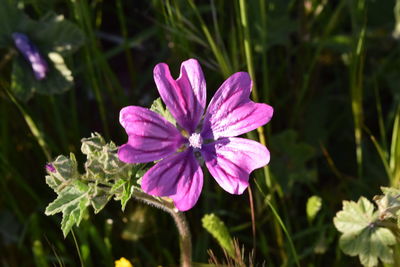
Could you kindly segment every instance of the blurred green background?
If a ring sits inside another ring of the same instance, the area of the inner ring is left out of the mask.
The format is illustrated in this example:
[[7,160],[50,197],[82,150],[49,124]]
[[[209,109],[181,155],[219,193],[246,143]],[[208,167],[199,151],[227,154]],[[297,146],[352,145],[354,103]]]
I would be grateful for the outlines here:
[[[129,202],[125,212],[121,211],[120,204],[113,201],[99,214],[89,213],[73,234],[64,239],[60,227],[61,215],[46,217],[43,210],[56,196],[45,183],[45,164],[59,154],[74,152],[81,162],[80,139],[95,131],[119,145],[126,142],[125,132],[118,122],[119,109],[128,105],[149,106],[158,95],[152,76],[153,67],[161,61],[169,64],[174,77],[178,77],[180,63],[188,58],[197,58],[201,63],[207,82],[208,100],[227,77],[238,71],[248,71],[254,80],[252,100],[269,104],[275,108],[274,117],[266,127],[250,133],[247,137],[266,143],[271,153],[270,166],[253,173],[250,181],[254,208],[250,204],[248,190],[241,196],[232,196],[220,189],[210,175],[206,173],[204,189],[197,205],[186,213],[192,232],[193,260],[199,263],[208,263],[208,248],[221,260],[225,257],[219,245],[202,226],[201,219],[206,213],[215,213],[224,221],[230,232],[245,249],[246,259],[251,251],[255,252],[253,262],[270,266],[295,266],[295,253],[302,266],[358,266],[358,258],[344,255],[338,247],[338,234],[332,221],[343,200],[356,200],[361,194],[369,198],[378,193],[381,185],[397,186],[400,179],[400,88],[400,1],[380,0],[234,0],[230,1],[160,0],[145,1],[61,0],[9,1],[17,4],[33,19],[39,19],[49,12],[61,14],[80,28],[85,36],[83,47],[65,59],[75,79],[71,90],[57,95],[36,94],[26,103],[10,96],[11,65],[8,61],[6,48],[0,50],[0,266],[113,266],[115,260],[125,256],[135,266],[178,266],[179,252],[177,232],[169,215],[133,200]],[[314,205],[317,215],[306,211],[306,202],[314,195]],[[255,220],[255,237],[252,228],[252,212]]]

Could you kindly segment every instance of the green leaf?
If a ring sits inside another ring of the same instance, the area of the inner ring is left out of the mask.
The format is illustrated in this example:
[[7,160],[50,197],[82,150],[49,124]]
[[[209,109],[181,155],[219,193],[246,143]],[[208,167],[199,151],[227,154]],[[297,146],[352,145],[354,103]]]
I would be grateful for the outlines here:
[[357,203],[352,201],[343,201],[343,210],[338,212],[334,219],[334,224],[337,229],[343,233],[339,241],[339,245],[343,252],[351,256],[355,256],[358,255],[361,263],[365,266],[376,266],[378,263],[378,259],[386,263],[393,263],[393,249],[389,247],[396,243],[396,239],[393,233],[389,230],[380,226],[378,216],[378,212],[374,211],[374,206],[368,199],[361,197]]
[[319,211],[322,205],[322,200],[319,196],[313,195],[315,196],[311,196],[307,201],[306,208],[307,218],[309,222],[312,222]]
[[129,182],[128,182],[124,184],[122,194],[117,198],[121,201],[121,205],[122,211],[124,211],[126,207],[127,202],[131,199],[134,191],[135,186],[133,185]]
[[62,212],[63,214],[63,218],[61,223],[61,227],[65,238],[71,229],[74,224],[79,225],[82,219],[84,212],[89,204],[89,186],[85,184],[78,180],[74,180],[71,184],[63,189],[55,200],[46,207],[45,214],[48,215],[53,215],[57,213]]
[[64,235],[67,235],[73,225],[79,225],[83,215],[88,206],[92,206],[95,213],[100,212],[113,197],[117,200],[121,201],[122,210],[124,210],[129,199],[131,199],[135,189],[140,190],[137,181],[144,175],[139,165],[127,164],[119,160],[117,154],[117,146],[112,142],[106,143],[103,137],[100,134],[96,133],[87,138],[83,138],[81,150],[86,155],[87,159],[84,166],[86,171],[83,175],[78,172],[77,163],[74,154],[71,153],[69,158],[65,156],[59,156],[50,164],[54,167],[55,171],[47,170],[48,174],[46,177],[46,182],[58,195],[55,201],[49,204],[45,212],[46,215],[52,215],[61,212],[63,213],[63,219],[61,225]]
[[338,212],[335,217],[334,220],[335,227],[342,233],[355,232],[360,231],[372,223],[376,221],[377,217],[374,212],[374,207],[372,203],[368,199],[361,197],[358,202],[350,201],[343,201],[343,210]]
[[83,215],[86,210],[86,208],[89,204],[89,200],[86,198],[82,198],[79,203],[75,206],[70,206],[66,208],[63,212],[62,220],[61,224],[61,228],[63,232],[64,238],[66,237],[74,225],[80,226],[79,225],[83,217]]
[[[115,200],[117,200],[121,201],[121,205],[122,211],[124,211],[127,203],[132,197],[135,189],[139,191],[141,191],[141,189],[136,182],[136,184],[132,184],[132,180],[123,180],[121,179],[115,183],[111,189],[111,191],[115,196]],[[144,172],[139,170],[134,170],[135,172],[135,179],[139,179],[143,176]]]
[[99,213],[105,206],[113,196],[114,195],[110,194],[110,189],[106,187],[103,187],[99,186],[95,183],[91,183],[90,186],[93,189],[90,191],[94,192],[90,198],[90,203],[92,206],[94,210],[95,214]]
[[56,171],[54,172],[48,172],[48,175],[46,177],[46,183],[58,194],[66,185],[66,184],[70,183],[70,180],[77,179],[80,175],[77,169],[77,163],[75,157],[73,153],[71,153],[69,158],[63,155],[59,156],[51,163]]
[[53,52],[58,53],[64,56],[72,53],[76,51],[84,42],[84,35],[82,31],[76,25],[71,22],[67,20],[61,15],[57,15],[53,13],[48,13],[38,22],[39,26],[34,33],[34,37],[38,42],[42,44],[41,47],[43,51]]
[[378,207],[380,220],[381,219],[394,218],[398,219],[398,213],[400,210],[400,190],[395,188],[382,187],[381,189],[384,194],[385,195],[375,196],[374,199]]
[[166,107],[164,107],[164,105],[160,97],[159,96],[152,104],[150,110],[151,110],[159,114],[163,117],[170,122],[175,125],[176,123],[176,122],[172,115]]
[[18,99],[22,101],[26,101],[30,99],[35,92],[48,95],[62,93],[70,89],[73,85],[73,78],[72,73],[66,64],[63,57],[76,51],[84,43],[84,36],[82,31],[72,23],[57,15],[51,13],[44,17],[39,21],[35,21],[26,16],[22,11],[17,9],[15,5],[11,5],[5,0],[0,0],[0,26],[0,47],[14,47],[14,43],[11,34],[14,32],[20,32],[26,34],[32,43],[38,48],[39,52],[46,61],[49,67],[46,77],[42,80],[36,80],[33,73],[30,63],[18,52],[13,61],[12,60],[11,90]]
[[221,247],[233,258],[235,258],[233,241],[231,237],[227,228],[224,223],[219,217],[214,214],[207,214],[203,216],[202,221],[203,228],[205,228],[218,242]]
[[378,258],[387,263],[393,263],[393,249],[388,247],[396,244],[396,240],[394,235],[389,229],[372,226],[364,229],[358,233],[347,233],[342,235],[339,241],[339,245],[343,252],[351,256],[359,255],[360,262],[365,266],[378,266]]
[[121,178],[125,179],[129,178],[132,171],[132,169],[135,165],[131,164],[127,164],[119,160],[117,153],[117,149],[116,145],[112,142],[107,144],[103,138],[97,133],[93,133],[92,136],[88,138],[84,138],[81,140],[82,144],[81,149],[82,153],[87,156],[87,160],[85,164],[86,174],[84,175],[86,179],[93,180],[98,180],[106,182],[112,180],[116,180]]

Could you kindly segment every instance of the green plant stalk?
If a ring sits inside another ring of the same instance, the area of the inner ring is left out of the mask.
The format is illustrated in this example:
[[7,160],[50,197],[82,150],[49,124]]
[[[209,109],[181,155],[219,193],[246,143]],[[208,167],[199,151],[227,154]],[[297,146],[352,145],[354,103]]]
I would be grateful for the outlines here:
[[140,200],[149,205],[160,209],[170,214],[173,218],[178,230],[179,235],[180,249],[181,254],[180,263],[180,267],[192,267],[192,249],[191,236],[187,220],[182,212],[177,211],[175,207],[171,202],[167,202],[162,200],[157,200],[153,197],[147,194],[137,190],[132,194],[136,199]]
[[262,60],[263,88],[264,90],[263,95],[263,99],[268,99],[268,101],[270,96],[269,75],[268,61],[267,52],[267,46],[266,48],[267,40],[267,36],[268,32],[267,25],[267,13],[266,11],[267,9],[265,0],[260,0],[259,2],[259,6],[262,29]]
[[[325,44],[324,40],[328,37],[331,32],[338,21],[340,13],[344,7],[346,0],[342,0],[337,6],[333,14],[330,18],[329,22],[322,35],[321,41],[319,41],[314,55],[312,59],[309,67],[307,71],[305,72],[303,82],[299,94],[296,99],[296,102],[294,106],[294,111],[298,111],[303,100],[306,94],[306,92],[309,86],[310,82],[311,75],[314,69],[320,54]],[[291,126],[297,120],[297,116],[292,116],[290,123]],[[294,112],[294,114],[300,114],[300,112]]]
[[378,87],[376,79],[376,74],[374,78],[373,77],[374,84],[374,88],[376,103],[376,107],[378,119],[378,122],[380,134],[382,146],[385,153],[385,157],[387,160],[388,156],[388,152],[387,143],[385,126],[383,114],[382,109],[382,105]]
[[[252,97],[255,102],[259,102],[259,98],[257,90],[254,68],[250,34],[249,26],[248,21],[246,1],[244,0],[239,0],[239,6],[241,22],[244,38],[243,38],[245,53],[246,61],[249,73],[253,83]],[[274,220],[274,226],[278,244],[281,249],[283,246],[283,235],[281,229],[278,225],[279,221]],[[264,175],[266,180],[266,184],[270,190],[275,187],[275,183],[274,183],[270,174],[269,168],[270,167],[266,166],[262,169],[264,170]],[[260,143],[266,146],[266,141],[263,127],[259,127],[257,130]],[[271,202],[275,204],[276,202],[273,191],[271,193],[272,198]],[[281,250],[281,254],[282,258],[286,258],[285,253]]]
[[[99,109],[101,119],[103,126],[105,136],[109,138],[109,133],[107,120],[104,101],[102,95],[99,84],[100,78],[94,67],[91,63],[93,56],[95,59],[97,54],[98,57],[98,53],[96,54],[95,51],[97,51],[96,42],[96,38],[95,38],[90,20],[90,16],[88,10],[87,1],[74,1],[72,4],[73,13],[75,14],[76,19],[79,24],[85,31],[88,37],[89,43],[83,48],[84,57],[86,64],[86,68],[88,72],[89,80],[93,88],[93,90]],[[93,54],[90,53],[93,52]]]
[[[98,96],[96,96],[97,103],[102,103],[99,108],[101,113],[105,102],[103,101],[100,88],[106,88],[110,94],[108,96],[115,106],[119,106],[118,100],[123,103],[126,99],[124,95],[122,95],[123,89],[118,80],[115,74],[111,69],[106,59],[105,54],[100,49],[93,28],[91,21],[90,12],[87,11],[88,7],[87,5],[83,4],[80,8],[82,16],[82,25],[86,25],[88,34],[90,37],[90,49],[86,51],[86,55],[91,59],[86,61],[86,68],[92,68],[93,79],[90,81],[94,84],[95,92],[99,91]],[[121,45],[121,50],[127,50],[130,55],[129,45],[132,41],[124,37],[124,41]],[[101,12],[99,11],[96,18],[95,27],[99,27],[101,23]],[[106,134],[107,137],[108,127],[105,113],[102,117],[103,124],[106,123]],[[132,61],[132,56],[128,56],[126,59]],[[135,73],[132,74],[130,69],[131,79]],[[131,66],[133,70],[133,62]],[[103,2],[99,1],[100,5]]]
[[248,71],[252,80],[252,84],[253,88],[252,93],[252,97],[255,102],[259,102],[259,100],[256,83],[253,62],[253,58],[251,44],[250,32],[248,22],[246,1],[244,0],[239,0],[239,7],[240,11],[241,25],[243,29],[244,38],[243,39],[245,54]]
[[297,253],[292,240],[290,237],[290,233],[289,233],[280,217],[275,208],[270,201],[269,201],[267,197],[265,200],[273,213],[276,219],[279,223],[282,229],[285,233],[288,238],[289,245],[291,250],[292,250],[292,254],[296,263],[297,266],[300,267],[300,265]]
[[132,59],[132,54],[127,42],[128,38],[128,32],[127,30],[125,17],[123,13],[123,9],[121,0],[117,0],[116,2],[118,19],[119,19],[120,26],[123,39],[123,43],[125,52],[128,69],[130,76],[131,83],[132,89],[134,86],[134,79],[135,75],[134,66]]
[[81,254],[80,248],[76,237],[74,232],[72,228],[71,231],[71,233],[73,238],[74,244],[77,251],[78,255],[81,265],[81,267],[85,267],[85,264]]
[[396,187],[399,185],[400,179],[400,168],[399,164],[400,158],[400,103],[397,108],[397,112],[394,121],[393,125],[392,136],[390,152],[390,157],[389,166],[392,174],[392,178],[391,185]]
[[300,267],[300,264],[298,255],[292,239],[290,234],[274,206],[263,191],[259,184],[258,184],[256,180],[255,179],[255,183],[257,187],[263,196],[264,198],[264,200],[271,210],[273,212],[274,216],[278,222],[280,227],[281,227],[285,234],[288,240],[289,244],[291,250],[295,261],[297,266]]
[[44,135],[39,129],[36,124],[32,118],[25,109],[17,100],[8,89],[4,88],[8,96],[11,100],[17,107],[23,116],[25,121],[27,124],[31,132],[35,138],[42,150],[47,160],[50,161],[51,159],[51,153],[49,148],[45,140]]
[[391,186],[393,186],[393,179],[392,175],[393,175],[390,167],[388,163],[387,157],[385,152],[379,144],[375,137],[372,134],[365,126],[364,128],[369,135],[371,140],[375,147],[380,157],[385,169],[387,175],[390,182],[391,182]]
[[[251,45],[251,41],[248,23],[246,0],[239,0],[239,5],[241,21],[244,36],[243,40],[244,44],[245,54],[248,71],[252,80],[252,97],[255,102],[259,102],[259,98],[257,90],[255,75],[254,69],[252,52]],[[259,127],[257,129],[259,140],[265,147],[266,143],[265,136],[263,127]],[[268,173],[264,173],[267,180],[267,184],[270,188],[273,184],[271,178],[271,177]],[[267,170],[264,172],[270,172]]]
[[84,266],[87,267],[91,267],[93,266],[91,248],[92,250],[89,240],[89,227],[80,229],[77,229],[78,239],[79,237],[79,250],[80,250],[83,261]]
[[248,188],[249,198],[249,202],[251,213],[252,232],[253,242],[253,248],[255,252],[256,250],[256,243],[257,245],[256,238],[256,226],[255,213],[253,197],[251,186],[249,184]]
[[362,175],[362,163],[363,159],[362,142],[363,111],[362,103],[363,95],[363,87],[362,83],[364,63],[364,48],[365,30],[365,26],[361,31],[358,39],[356,48],[352,56],[352,60],[353,62],[350,68],[350,85],[351,105],[353,114],[354,122],[354,132],[356,147],[356,157],[358,169],[358,175],[361,179]]
[[194,0],[188,0],[189,4],[192,8],[196,16],[200,23],[200,26],[202,30],[205,35],[207,40],[214,55],[222,71],[223,76],[226,78],[232,73],[232,71],[227,62],[227,61],[223,55],[223,54],[219,49],[210,32],[207,26],[201,16],[193,1]]

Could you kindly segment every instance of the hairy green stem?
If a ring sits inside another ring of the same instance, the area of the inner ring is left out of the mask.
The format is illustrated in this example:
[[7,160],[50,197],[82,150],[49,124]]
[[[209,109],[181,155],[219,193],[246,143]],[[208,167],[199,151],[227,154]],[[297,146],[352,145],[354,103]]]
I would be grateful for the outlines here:
[[192,267],[191,259],[192,255],[192,251],[191,236],[187,221],[183,213],[176,210],[175,206],[171,203],[163,200],[159,200],[147,194],[140,191],[136,191],[133,195],[136,199],[140,200],[151,206],[153,206],[165,211],[171,215],[175,222],[179,233],[180,249],[181,256],[180,257],[180,267]]

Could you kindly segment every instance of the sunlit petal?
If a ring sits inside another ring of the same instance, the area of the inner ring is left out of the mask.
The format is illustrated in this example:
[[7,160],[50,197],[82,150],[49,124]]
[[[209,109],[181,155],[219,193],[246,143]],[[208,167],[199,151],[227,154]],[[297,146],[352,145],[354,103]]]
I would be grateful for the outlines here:
[[269,152],[266,147],[259,143],[252,140],[233,137],[235,138],[223,138],[215,142],[209,144],[203,145],[201,152],[205,160],[206,166],[211,174],[223,189],[232,194],[242,194],[247,187],[250,173],[254,170],[262,167],[268,164],[270,157]]

